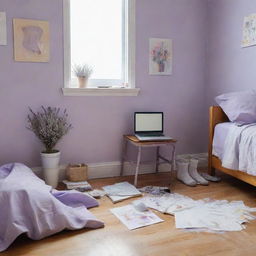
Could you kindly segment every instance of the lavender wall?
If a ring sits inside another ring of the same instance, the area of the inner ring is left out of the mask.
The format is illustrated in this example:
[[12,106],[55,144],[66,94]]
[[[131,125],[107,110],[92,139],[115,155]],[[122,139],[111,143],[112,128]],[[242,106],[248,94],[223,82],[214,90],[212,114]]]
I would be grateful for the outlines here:
[[243,90],[255,88],[256,74],[255,70],[256,62],[256,47],[241,48],[242,32],[243,21],[244,17],[252,13],[256,13],[256,0],[208,0],[208,16],[209,20],[208,37],[208,64],[207,87],[207,104],[208,106],[214,103],[214,97],[222,93],[226,92]]
[[[203,119],[202,110],[205,76],[205,72],[206,4],[205,0],[137,0],[137,8],[136,12],[137,22],[137,33],[136,77],[137,85],[141,90],[141,94],[137,97],[64,97],[61,92],[63,85],[63,65],[62,0],[0,0],[0,10],[7,12],[8,34],[8,47],[0,46],[0,135],[0,164],[17,161],[34,166],[40,165],[39,153],[41,146],[32,133],[25,129],[28,106],[36,109],[41,105],[59,106],[68,110],[74,129],[61,142],[58,147],[62,152],[62,163],[87,161],[88,162],[98,162],[115,161],[120,159],[122,133],[132,133],[133,111],[164,111],[166,115],[165,126],[166,134],[173,136],[179,140],[178,152],[184,153],[200,152],[206,147],[201,139],[201,124]],[[25,18],[49,20],[51,31],[51,58],[50,63],[19,63],[13,61],[12,18]],[[161,37],[172,38],[174,43],[174,74],[170,76],[148,76],[148,37]]]

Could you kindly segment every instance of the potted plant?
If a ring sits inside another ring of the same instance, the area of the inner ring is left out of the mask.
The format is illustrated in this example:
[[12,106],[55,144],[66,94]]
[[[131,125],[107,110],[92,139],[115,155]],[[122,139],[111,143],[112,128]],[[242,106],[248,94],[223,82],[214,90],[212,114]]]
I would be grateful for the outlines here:
[[72,127],[67,121],[68,115],[65,109],[61,114],[60,108],[56,108],[48,107],[46,108],[42,106],[40,112],[35,112],[29,107],[30,112],[28,116],[28,129],[32,131],[39,139],[41,141],[45,148],[41,153],[41,157],[45,180],[47,184],[52,186],[52,187],[56,188],[58,183],[59,171],[60,151],[54,148],[59,141]]
[[91,67],[86,64],[75,64],[73,67],[73,71],[74,75],[78,78],[79,86],[79,88],[85,88],[87,86],[88,80],[92,73],[93,73],[93,69]]

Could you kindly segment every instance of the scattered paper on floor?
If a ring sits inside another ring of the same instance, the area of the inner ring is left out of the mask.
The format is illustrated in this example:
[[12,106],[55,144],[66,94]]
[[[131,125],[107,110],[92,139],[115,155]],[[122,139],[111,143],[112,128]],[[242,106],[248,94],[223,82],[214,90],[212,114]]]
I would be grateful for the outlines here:
[[154,195],[162,195],[170,193],[170,189],[168,187],[152,186],[146,186],[139,189],[139,191],[143,193],[146,193]]
[[235,201],[229,202],[225,200],[211,200],[207,199],[201,200],[194,200],[188,197],[174,193],[174,194],[155,196],[150,195],[136,201],[144,203],[148,207],[160,211],[160,212],[170,214],[175,216],[176,228],[189,229],[194,231],[201,230],[212,232],[231,231],[239,231],[245,228],[245,224],[251,220],[255,220],[256,216],[252,215],[253,212],[256,212],[256,208],[250,208],[244,205],[243,201]]
[[71,182],[67,180],[63,180],[63,183],[66,185],[68,190],[72,190],[73,189],[81,191],[81,192],[86,191],[92,190],[92,186],[86,181],[76,182]]
[[104,186],[103,189],[114,203],[122,201],[126,199],[142,195],[140,191],[136,189],[136,187],[127,182],[120,182],[122,183],[117,183],[113,185]]
[[141,211],[136,210],[132,205],[127,205],[125,206],[111,209],[110,211],[130,230],[131,230],[143,227],[162,222],[164,221],[151,211],[150,210],[141,212]]
[[229,202],[225,200],[219,201],[205,202],[202,204],[200,204],[189,209],[185,209],[181,211],[175,213],[175,218],[176,228],[205,229],[212,231],[242,231],[245,227],[244,223],[248,222],[256,218],[250,212],[256,212],[256,208],[250,208],[246,207],[242,201],[235,201]]
[[200,201],[196,201],[190,198],[176,193],[171,193],[173,194],[167,194],[155,196],[156,195],[147,195],[137,201],[143,202],[147,207],[154,209],[163,213],[168,214],[174,215],[175,212],[178,211],[189,208],[193,207]]

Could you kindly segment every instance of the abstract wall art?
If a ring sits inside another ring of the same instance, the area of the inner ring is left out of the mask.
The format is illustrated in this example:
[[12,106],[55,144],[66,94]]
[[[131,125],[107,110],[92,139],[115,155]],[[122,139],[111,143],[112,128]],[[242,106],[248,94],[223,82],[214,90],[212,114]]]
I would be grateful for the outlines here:
[[0,45],[7,45],[7,36],[6,21],[6,13],[4,12],[0,12]]
[[256,14],[252,14],[250,15],[245,17],[244,19],[243,32],[242,47],[247,47],[251,46],[256,45]]
[[13,19],[14,41],[14,55],[15,61],[24,62],[49,62],[50,55],[49,36],[50,38],[49,31],[49,22],[45,21],[25,19]]
[[172,49],[172,41],[171,39],[151,38],[149,44],[150,44],[149,63],[149,74],[152,75],[171,75],[172,73],[172,56],[173,58]]

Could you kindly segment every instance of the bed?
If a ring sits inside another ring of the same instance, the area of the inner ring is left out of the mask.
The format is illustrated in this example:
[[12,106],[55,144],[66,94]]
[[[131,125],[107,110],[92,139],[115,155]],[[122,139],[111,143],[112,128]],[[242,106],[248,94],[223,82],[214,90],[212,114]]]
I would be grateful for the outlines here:
[[[223,136],[223,139],[219,137],[219,141],[224,141],[225,134],[228,130],[229,128],[232,124],[230,123],[228,118],[221,108],[222,107],[216,106],[211,106],[209,112],[209,146],[208,151],[209,155],[208,160],[208,170],[209,174],[214,175],[215,171],[215,169],[217,169],[236,178],[241,180],[254,186],[256,186],[256,176],[251,175],[245,172],[240,171],[231,169],[224,168],[220,159],[218,156],[222,153],[221,144],[215,145],[216,143],[214,140],[214,136],[217,133],[222,134],[219,136]],[[222,124],[221,126],[218,124]]]

